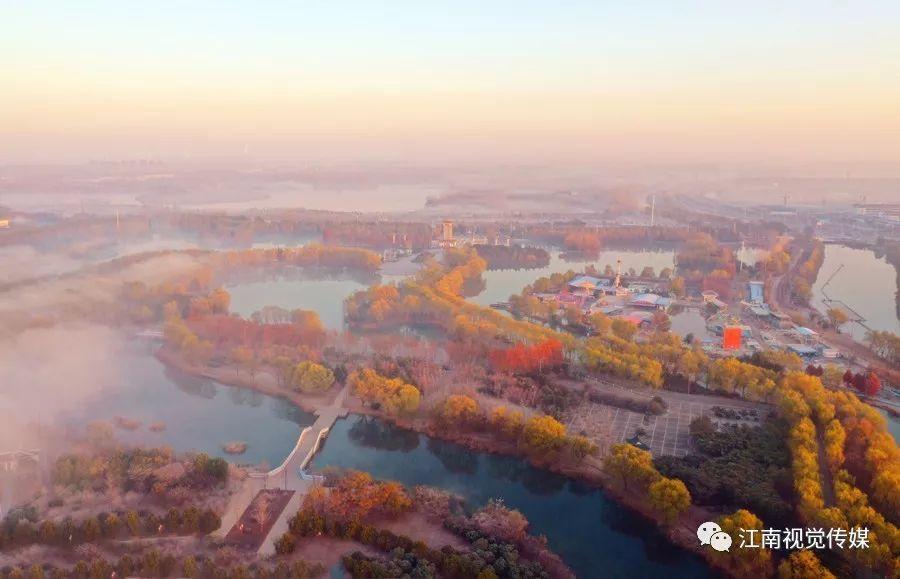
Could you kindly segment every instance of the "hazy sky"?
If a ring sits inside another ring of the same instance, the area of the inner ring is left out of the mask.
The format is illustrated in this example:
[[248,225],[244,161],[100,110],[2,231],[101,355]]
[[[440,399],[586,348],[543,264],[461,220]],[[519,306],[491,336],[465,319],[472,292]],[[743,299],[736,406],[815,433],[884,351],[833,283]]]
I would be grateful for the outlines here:
[[900,163],[900,2],[833,1],[747,2],[729,1],[542,2],[393,0],[276,2],[182,1],[29,1],[0,4],[0,162],[148,157],[174,159],[215,157],[456,160],[475,159],[546,161],[613,159],[860,161]]

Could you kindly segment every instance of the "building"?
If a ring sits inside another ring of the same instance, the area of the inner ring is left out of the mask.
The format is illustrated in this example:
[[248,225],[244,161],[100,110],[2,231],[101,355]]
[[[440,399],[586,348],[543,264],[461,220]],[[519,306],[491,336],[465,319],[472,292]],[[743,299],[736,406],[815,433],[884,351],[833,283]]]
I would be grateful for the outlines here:
[[703,301],[710,304],[713,300],[718,300],[718,293],[712,290],[704,290],[701,294]]
[[640,308],[657,309],[665,310],[671,303],[671,299],[669,298],[650,293],[645,293],[634,296],[630,303],[631,306]]
[[722,347],[726,350],[737,350],[741,349],[743,335],[742,328],[738,326],[726,326],[723,330],[723,340]]
[[794,328],[793,333],[801,339],[804,343],[808,343],[817,341],[818,337],[818,333],[811,329],[807,327],[797,326],[799,327]]
[[748,284],[748,297],[750,302],[756,304],[764,304],[764,282],[760,281],[750,281]]
[[11,223],[9,218],[0,218],[0,229],[6,229],[10,228]]
[[570,290],[574,293],[586,293],[593,294],[599,289],[609,286],[609,282],[608,280],[586,275],[579,275],[571,280],[567,285]]
[[818,352],[816,349],[806,345],[800,344],[792,344],[787,346],[788,350],[794,353],[803,358],[811,358],[816,356]]
[[441,237],[442,241],[447,242],[452,242],[454,238],[453,231],[453,222],[449,220],[442,221],[441,232]]

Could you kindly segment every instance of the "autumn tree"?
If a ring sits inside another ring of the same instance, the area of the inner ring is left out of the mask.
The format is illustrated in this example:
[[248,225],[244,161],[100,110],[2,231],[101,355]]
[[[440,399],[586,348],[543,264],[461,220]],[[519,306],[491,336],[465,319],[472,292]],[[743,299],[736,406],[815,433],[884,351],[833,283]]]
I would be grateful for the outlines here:
[[777,571],[778,579],[835,579],[835,576],[823,565],[812,551],[804,549],[792,553],[779,564]]
[[399,378],[387,378],[370,369],[362,369],[351,374],[348,380],[355,394],[365,401],[371,403],[376,403],[387,412],[395,414],[411,413],[418,409],[421,395],[418,389],[414,386],[405,382]]
[[305,392],[321,392],[331,387],[335,380],[334,374],[328,368],[311,361],[307,360],[300,363],[295,367],[292,380],[295,387]]
[[624,490],[646,489],[649,485],[659,479],[660,475],[653,465],[651,453],[628,443],[614,445],[610,450],[610,452],[604,459],[604,471],[611,475],[615,481],[619,482]]
[[683,298],[685,294],[686,290],[685,284],[685,280],[682,276],[677,276],[673,278],[670,286],[670,290],[675,296],[679,298]]
[[671,524],[691,506],[691,496],[686,486],[681,480],[672,478],[663,477],[650,484],[648,491],[648,498],[651,507],[660,514],[666,524]]
[[254,352],[247,346],[239,346],[232,349],[229,355],[230,360],[234,365],[236,374],[239,374],[240,370],[247,368],[254,357]]
[[566,436],[566,431],[565,426],[551,416],[544,415],[531,417],[525,424],[522,433],[523,441],[529,450],[537,454],[547,454],[560,449],[565,442]]
[[461,427],[466,428],[477,426],[481,421],[483,414],[476,400],[466,395],[451,395],[435,407],[435,418],[438,423],[444,426],[451,427]]
[[637,325],[630,321],[620,318],[613,318],[611,326],[612,333],[626,341],[631,341],[637,332]]
[[726,552],[714,553],[713,556],[721,560],[739,577],[762,577],[769,576],[771,572],[772,556],[769,549],[759,548],[734,548],[740,545],[741,536],[749,538],[748,530],[757,530],[756,537],[759,537],[764,526],[762,521],[754,514],[744,509],[740,509],[732,514],[721,517],[718,522],[723,531],[731,536],[735,546]]
[[221,314],[227,314],[230,306],[231,297],[228,291],[223,288],[218,288],[209,293],[208,302],[209,306],[212,313]]
[[849,316],[843,309],[839,308],[829,308],[826,313],[832,325],[837,329],[848,321],[849,321]]
[[493,410],[489,419],[489,423],[492,429],[503,437],[510,440],[516,440],[521,434],[524,424],[524,415],[519,411],[511,411],[505,407],[501,406]]

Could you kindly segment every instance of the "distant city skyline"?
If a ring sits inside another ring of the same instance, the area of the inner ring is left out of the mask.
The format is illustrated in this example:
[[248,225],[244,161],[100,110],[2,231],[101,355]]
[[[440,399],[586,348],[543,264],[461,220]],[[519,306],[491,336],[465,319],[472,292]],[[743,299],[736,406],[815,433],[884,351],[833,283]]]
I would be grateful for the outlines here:
[[900,163],[900,5],[894,2],[763,2],[739,5],[731,2],[556,2],[318,2],[263,4],[246,2],[134,3],[89,1],[76,3],[37,1],[0,7],[0,91],[0,164],[117,158],[204,159],[301,159],[347,161],[587,163],[592,161],[778,163]]

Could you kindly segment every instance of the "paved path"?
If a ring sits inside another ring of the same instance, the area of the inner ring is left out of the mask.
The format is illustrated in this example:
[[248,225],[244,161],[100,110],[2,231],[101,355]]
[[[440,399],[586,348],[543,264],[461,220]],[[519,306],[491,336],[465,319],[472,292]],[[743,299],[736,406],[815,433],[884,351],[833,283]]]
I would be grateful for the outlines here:
[[300,433],[297,444],[291,453],[280,466],[264,474],[254,475],[245,480],[242,488],[231,499],[222,518],[222,525],[215,535],[224,537],[240,518],[259,491],[265,488],[280,488],[296,491],[291,500],[280,515],[257,553],[264,555],[274,553],[274,542],[288,529],[288,521],[297,511],[306,493],[316,482],[302,479],[297,475],[301,470],[305,469],[319,448],[320,444],[338,418],[346,417],[348,411],[343,406],[350,386],[345,386],[338,394],[332,404],[317,411],[317,418],[313,425],[304,428]]

